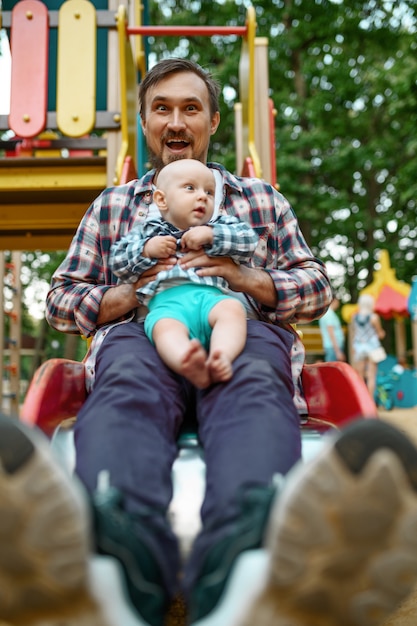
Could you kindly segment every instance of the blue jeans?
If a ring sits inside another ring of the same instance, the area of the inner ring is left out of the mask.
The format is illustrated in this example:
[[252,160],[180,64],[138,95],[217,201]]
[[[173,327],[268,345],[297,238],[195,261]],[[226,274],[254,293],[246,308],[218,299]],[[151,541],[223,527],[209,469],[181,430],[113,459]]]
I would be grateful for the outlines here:
[[177,436],[186,414],[195,416],[206,463],[206,492],[201,512],[203,528],[195,543],[185,574],[189,585],[197,578],[201,562],[208,549],[226,533],[238,514],[237,494],[246,488],[270,484],[274,473],[286,474],[301,455],[301,440],[298,414],[294,406],[290,359],[292,335],[283,329],[260,321],[249,320],[246,347],[233,364],[233,378],[225,384],[218,384],[197,393],[187,381],[167,368],[145,335],[142,324],[130,323],[117,326],[109,332],[98,354],[95,386],[79,413],[75,429],[75,440],[77,457],[76,471],[89,492],[96,490],[98,473],[103,469],[109,472],[111,485],[123,492],[126,511],[145,516],[149,535],[146,539],[163,571],[168,591],[173,594],[179,568],[178,542],[164,518],[172,496],[171,469],[177,453]]

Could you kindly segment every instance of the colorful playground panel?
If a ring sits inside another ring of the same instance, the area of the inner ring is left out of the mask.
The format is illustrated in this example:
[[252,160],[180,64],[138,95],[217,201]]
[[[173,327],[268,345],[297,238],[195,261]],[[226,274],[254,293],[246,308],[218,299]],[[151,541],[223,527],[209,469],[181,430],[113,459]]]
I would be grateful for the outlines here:
[[12,14],[13,35],[11,43],[11,52],[14,63],[11,87],[11,102],[9,124],[16,134],[22,137],[33,137],[40,133],[45,128],[46,122],[48,83],[48,42],[49,36],[48,13],[47,7],[37,0],[23,0],[14,7]]
[[[71,137],[80,137],[91,132],[95,125],[96,97],[96,16],[94,5],[87,0],[69,0],[62,5],[59,14],[59,24],[57,90],[57,121],[58,127],[64,135]],[[74,47],[74,41],[79,41],[80,45]],[[80,93],[84,94],[82,99],[78,98]]]

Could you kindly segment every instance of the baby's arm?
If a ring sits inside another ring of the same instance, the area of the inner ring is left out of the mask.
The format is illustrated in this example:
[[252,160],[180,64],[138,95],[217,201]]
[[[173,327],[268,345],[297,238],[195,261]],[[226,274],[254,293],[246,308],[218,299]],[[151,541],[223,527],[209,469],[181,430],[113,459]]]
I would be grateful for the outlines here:
[[247,222],[238,220],[236,217],[228,216],[222,216],[213,222],[213,243],[205,248],[208,256],[227,256],[240,263],[249,261],[252,257],[258,243],[258,235],[250,226]]
[[176,252],[177,242],[174,236],[168,235],[166,236],[155,236],[149,239],[145,244],[142,253],[144,257],[158,259],[165,259],[171,256],[174,256]]
[[184,250],[197,250],[201,249],[204,245],[211,245],[213,242],[213,227],[202,225],[204,226],[197,226],[193,227],[188,230],[182,235],[181,242],[181,248]]
[[[167,253],[163,256],[152,256],[152,244],[150,250],[145,254],[145,248],[151,240],[155,240],[166,239],[172,243],[163,245],[167,246],[172,245],[175,251],[176,241],[175,237],[168,235],[163,237],[155,234],[159,228],[159,224],[148,222],[143,225],[139,225],[132,229],[123,237],[114,243],[111,249],[109,264],[111,270],[121,281],[131,283],[136,282],[143,273],[153,267],[159,265],[159,261],[168,260],[170,255]],[[159,248],[155,243],[155,251],[158,255],[162,253]]]

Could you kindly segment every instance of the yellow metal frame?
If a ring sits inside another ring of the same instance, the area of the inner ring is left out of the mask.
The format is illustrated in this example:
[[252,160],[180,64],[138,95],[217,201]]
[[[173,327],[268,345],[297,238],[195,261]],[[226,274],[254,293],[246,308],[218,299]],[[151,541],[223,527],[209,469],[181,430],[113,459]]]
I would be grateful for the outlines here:
[[121,5],[118,10],[117,17],[117,25],[119,48],[120,86],[121,98],[121,145],[117,159],[114,184],[120,181],[122,171],[124,162],[127,156],[131,156],[136,163],[136,138],[137,128],[136,124],[137,112],[137,102],[136,91],[132,86],[137,86],[136,74],[136,70],[133,58],[131,45],[126,31],[127,27],[127,14],[125,6]]
[[249,6],[247,12],[247,38],[249,54],[249,83],[248,106],[248,116],[249,128],[248,145],[249,153],[253,162],[256,175],[260,177],[262,176],[262,170],[260,160],[255,143],[255,46],[256,24],[256,16],[254,6]]
[[247,34],[243,41],[239,69],[240,98],[242,107],[241,116],[241,123],[243,151],[248,151],[242,155],[244,160],[248,155],[252,160],[256,176],[262,178],[262,170],[261,163],[255,142],[255,46],[256,24],[256,15],[254,7],[250,6],[247,10],[247,17],[246,22]]
[[[135,57],[136,66],[139,72],[141,77],[143,77],[147,70],[145,49],[142,36],[137,36],[134,41]],[[143,14],[143,6],[139,0],[134,0],[134,23],[139,26],[143,26],[142,12]]]

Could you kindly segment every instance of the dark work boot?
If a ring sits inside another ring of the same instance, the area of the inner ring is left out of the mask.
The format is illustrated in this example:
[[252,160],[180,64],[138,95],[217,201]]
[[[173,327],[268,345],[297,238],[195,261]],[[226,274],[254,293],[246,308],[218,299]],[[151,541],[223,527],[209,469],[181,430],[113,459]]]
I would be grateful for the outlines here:
[[206,616],[217,604],[226,586],[237,558],[244,551],[262,548],[265,530],[268,521],[271,505],[276,492],[275,487],[253,487],[245,490],[240,501],[240,511],[226,536],[213,545],[206,555],[197,581],[191,591],[189,605],[189,616],[192,623]]
[[161,569],[144,538],[149,537],[149,529],[145,530],[144,519],[137,515],[127,513],[123,508],[123,500],[119,491],[110,487],[104,490],[96,492],[93,497],[96,548],[99,553],[115,557],[120,563],[123,570],[127,591],[134,606],[142,618],[151,626],[163,626],[170,600],[163,577]]

